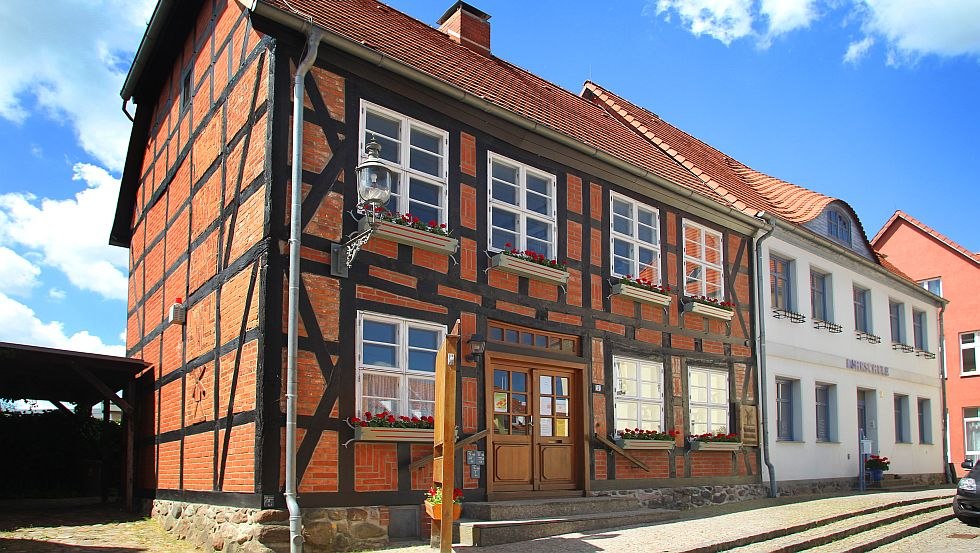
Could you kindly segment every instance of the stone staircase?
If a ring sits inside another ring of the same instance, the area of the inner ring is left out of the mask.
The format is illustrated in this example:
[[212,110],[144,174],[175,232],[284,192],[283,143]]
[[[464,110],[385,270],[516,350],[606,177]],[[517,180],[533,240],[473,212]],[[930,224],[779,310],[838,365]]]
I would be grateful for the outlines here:
[[630,496],[620,497],[584,497],[553,499],[465,503],[464,518],[457,522],[458,538],[454,541],[465,546],[486,546],[517,542],[575,532],[583,532],[614,527],[641,525],[675,519],[678,511],[643,507],[637,498]]

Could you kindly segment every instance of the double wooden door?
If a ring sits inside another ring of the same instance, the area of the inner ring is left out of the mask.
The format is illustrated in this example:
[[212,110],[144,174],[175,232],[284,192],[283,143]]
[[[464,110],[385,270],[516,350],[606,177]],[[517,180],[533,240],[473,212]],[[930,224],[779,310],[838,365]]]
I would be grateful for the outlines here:
[[580,488],[582,433],[578,430],[581,425],[581,408],[576,379],[579,371],[516,361],[494,361],[489,364],[492,382],[488,403],[492,446],[491,484],[493,492],[528,492],[552,490],[574,490]]

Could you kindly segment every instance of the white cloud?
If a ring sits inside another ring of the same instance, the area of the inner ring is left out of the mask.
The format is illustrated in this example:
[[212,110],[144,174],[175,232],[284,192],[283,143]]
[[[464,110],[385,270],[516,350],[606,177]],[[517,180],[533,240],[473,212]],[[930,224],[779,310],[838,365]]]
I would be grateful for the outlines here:
[[127,291],[127,250],[108,245],[109,230],[113,219],[119,184],[104,168],[79,163],[74,166],[73,180],[86,183],[86,188],[75,194],[74,198],[62,200],[44,199],[39,201],[32,195],[24,193],[12,193],[0,195],[0,243],[15,243],[31,251],[24,256],[38,255],[43,265],[59,269],[78,288],[95,292],[108,299],[126,300]]
[[855,63],[864,57],[875,42],[874,38],[869,36],[859,41],[852,42],[848,47],[843,59],[844,63]]
[[768,34],[774,36],[784,34],[800,28],[806,28],[817,17],[816,0],[761,0],[760,12],[768,18],[769,25]]
[[5,0],[0,3],[0,51],[4,60],[0,67],[0,116],[19,123],[30,117],[33,101],[54,120],[66,119],[74,126],[80,146],[112,170],[120,170],[123,164],[131,124],[121,112],[119,92],[128,67],[128,60],[138,46],[154,4],[154,0],[63,0],[55,4],[33,0]]
[[895,62],[902,58],[912,59],[924,55],[955,56],[961,55],[980,56],[980,3],[976,0],[946,0],[942,2],[923,2],[919,0],[863,0],[859,5],[866,15],[864,27],[867,32],[881,35],[892,49],[888,56]]
[[753,18],[751,11],[752,0],[656,0],[656,13],[669,19],[671,12],[675,12],[694,35],[706,35],[716,39],[727,45],[733,41],[751,34]]
[[56,321],[42,322],[30,308],[0,293],[0,341],[17,343],[95,353],[123,356],[126,348],[122,345],[106,344],[98,337],[83,330],[70,335],[66,334],[63,323]]
[[31,290],[39,284],[38,279],[41,269],[9,248],[0,246],[0,293],[18,296],[28,296]]
[[55,301],[62,301],[67,297],[67,293],[65,291],[58,288],[51,288],[48,293],[49,298]]

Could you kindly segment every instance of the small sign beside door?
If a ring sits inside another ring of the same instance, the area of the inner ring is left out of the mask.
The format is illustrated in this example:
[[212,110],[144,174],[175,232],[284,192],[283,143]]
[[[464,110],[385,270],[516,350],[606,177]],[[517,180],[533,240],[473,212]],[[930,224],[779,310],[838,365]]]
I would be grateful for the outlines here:
[[739,434],[742,444],[748,446],[757,446],[760,442],[758,440],[759,436],[758,413],[757,406],[753,405],[740,405],[740,430]]

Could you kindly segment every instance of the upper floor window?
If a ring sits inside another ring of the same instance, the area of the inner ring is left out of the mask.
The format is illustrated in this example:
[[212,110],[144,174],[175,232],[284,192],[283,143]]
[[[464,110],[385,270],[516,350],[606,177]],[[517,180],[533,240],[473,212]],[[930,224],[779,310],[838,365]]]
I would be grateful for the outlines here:
[[493,153],[488,153],[489,175],[488,195],[489,199],[489,216],[488,248],[494,250],[515,249],[523,251],[532,250],[550,259],[557,257],[555,190],[556,177]]
[[447,222],[446,208],[448,201],[448,171],[446,159],[448,148],[448,132],[362,100],[361,106],[360,155],[363,162],[365,144],[373,138],[382,146],[380,157],[387,161],[392,174],[392,187],[390,200],[386,206],[391,212],[410,213],[424,222],[436,221],[441,224]]
[[720,233],[686,220],[683,227],[684,231],[684,257],[685,293],[689,296],[703,296],[723,300],[722,237]]
[[891,334],[891,339],[893,343],[905,344],[905,330],[904,303],[893,301],[889,301],[890,328]]
[[942,297],[942,283],[941,278],[937,278],[929,279],[918,282],[922,287],[934,294]]
[[645,279],[657,284],[661,283],[660,263],[659,221],[657,210],[617,194],[610,194],[611,210],[611,272],[618,276],[632,275],[636,278]]
[[976,341],[980,331],[960,334],[961,366],[961,373],[973,373],[977,372],[976,349],[977,345]]
[[433,416],[435,397],[435,369],[437,353],[445,334],[445,326],[425,322],[376,314],[360,312],[358,316],[358,342],[357,389],[359,410],[375,413],[386,411],[395,415],[418,416]]
[[854,285],[853,290],[855,327],[857,331],[871,333],[870,298],[870,290]]
[[689,367],[689,386],[690,428],[691,434],[696,435],[707,433],[729,433],[729,395],[728,391],[729,381],[727,371],[714,370],[703,368]]
[[839,240],[850,245],[851,239],[851,234],[850,221],[843,212],[833,209],[828,212],[828,233],[831,237]]
[[831,296],[830,284],[831,276],[827,274],[811,269],[810,275],[811,303],[812,316],[815,320],[832,322],[833,319],[830,300]]
[[622,430],[636,428],[663,431],[663,408],[664,398],[662,381],[664,368],[662,363],[633,359],[614,357],[613,364],[616,381],[615,394],[615,410],[616,430]]
[[793,287],[792,276],[793,262],[789,260],[770,254],[771,290],[771,308],[789,311],[794,309],[793,295],[792,292]]
[[926,312],[913,309],[913,337],[915,350],[926,351],[928,346],[926,336],[927,329]]

